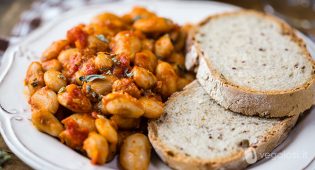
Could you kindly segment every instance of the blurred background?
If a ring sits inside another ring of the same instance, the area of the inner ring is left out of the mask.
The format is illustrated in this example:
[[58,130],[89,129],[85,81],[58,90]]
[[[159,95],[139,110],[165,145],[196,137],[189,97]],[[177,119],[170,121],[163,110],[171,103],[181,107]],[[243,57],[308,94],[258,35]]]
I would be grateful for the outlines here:
[[[73,8],[86,5],[103,3],[107,1],[118,1],[116,0],[0,0],[0,58],[9,45],[9,42],[13,44],[19,41],[19,40],[50,20],[67,11]],[[287,21],[291,25],[302,32],[315,41],[315,0],[218,0],[218,1],[235,5],[249,9],[253,9],[270,13],[279,17]],[[7,152],[12,158],[4,165],[4,169],[12,169],[16,170],[23,169],[31,169],[12,154],[3,141],[3,140],[0,136],[0,152],[3,151]],[[2,164],[0,161],[0,169]]]
[[[19,38],[27,34],[45,22],[73,8],[84,5],[104,3],[106,1],[118,1],[116,0],[0,0],[0,38],[5,39],[11,39],[14,43],[14,38]],[[231,4],[250,9],[254,9],[271,13],[280,17],[287,21],[291,25],[300,30],[315,40],[315,0],[216,0],[218,1]]]
[[[12,44],[31,32],[41,25],[64,12],[76,7],[86,5],[103,3],[107,1],[118,1],[116,0],[0,0],[0,56],[8,45],[8,39]],[[315,40],[315,0],[216,0],[218,1],[231,4],[250,9],[254,9],[274,14],[285,20],[291,25],[304,33],[312,39]]]

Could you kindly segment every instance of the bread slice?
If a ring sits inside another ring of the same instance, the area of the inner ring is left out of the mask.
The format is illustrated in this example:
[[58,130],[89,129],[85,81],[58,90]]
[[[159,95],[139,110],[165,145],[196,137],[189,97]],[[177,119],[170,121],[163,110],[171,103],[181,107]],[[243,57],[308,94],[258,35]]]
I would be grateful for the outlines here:
[[315,65],[304,43],[287,24],[274,17],[258,12],[244,10],[231,13],[228,13],[211,16],[199,24],[192,37],[192,45],[188,53],[186,65],[192,69],[194,62],[198,61],[196,57],[199,56],[199,65],[197,73],[197,79],[205,90],[209,93],[212,98],[225,108],[247,115],[257,115],[265,117],[280,117],[296,115],[311,107],[314,102],[315,83]]
[[196,80],[185,87],[183,91],[173,94],[166,103],[164,115],[157,120],[150,122],[148,128],[148,136],[155,150],[162,160],[172,168],[184,170],[233,169],[241,169],[261,158],[264,154],[270,152],[280,143],[285,139],[291,128],[295,125],[298,115],[289,118],[281,119],[279,118],[269,119],[245,116],[225,109],[212,100],[199,84]]

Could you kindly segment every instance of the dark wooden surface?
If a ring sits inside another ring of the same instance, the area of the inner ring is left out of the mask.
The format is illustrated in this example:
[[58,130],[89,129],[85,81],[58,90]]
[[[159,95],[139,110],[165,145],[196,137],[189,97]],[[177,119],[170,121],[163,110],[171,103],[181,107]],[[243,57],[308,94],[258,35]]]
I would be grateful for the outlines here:
[[8,147],[6,145],[2,137],[0,137],[0,150],[1,150],[5,151],[9,153],[11,157],[11,159],[4,164],[3,169],[8,170],[28,170],[32,169],[28,166],[22,161],[12,153]]

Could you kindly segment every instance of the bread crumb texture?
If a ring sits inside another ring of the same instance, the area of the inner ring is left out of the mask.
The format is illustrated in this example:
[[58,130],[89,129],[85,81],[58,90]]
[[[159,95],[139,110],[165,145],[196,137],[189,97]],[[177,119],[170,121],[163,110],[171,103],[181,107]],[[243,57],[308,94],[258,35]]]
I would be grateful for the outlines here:
[[218,105],[214,102],[196,81],[189,86],[189,89],[177,94],[175,100],[171,100],[166,104],[165,111],[167,114],[164,115],[156,121],[157,127],[157,133],[162,143],[172,150],[184,153],[187,156],[204,159],[214,159],[227,157],[234,153],[250,146],[254,147],[260,141],[276,126],[283,122],[279,119],[267,119],[256,117],[251,117],[245,116],[229,111]]
[[225,79],[237,86],[243,86],[258,91],[281,90],[289,90],[301,86],[310,80],[314,71],[313,64],[309,59],[308,54],[303,44],[295,35],[291,29],[281,22],[275,22],[275,18],[266,18],[267,16],[250,12],[240,12],[242,13],[231,15],[227,15],[227,17],[215,17],[204,23],[200,28],[195,37],[198,44],[212,64],[215,69],[222,74]]

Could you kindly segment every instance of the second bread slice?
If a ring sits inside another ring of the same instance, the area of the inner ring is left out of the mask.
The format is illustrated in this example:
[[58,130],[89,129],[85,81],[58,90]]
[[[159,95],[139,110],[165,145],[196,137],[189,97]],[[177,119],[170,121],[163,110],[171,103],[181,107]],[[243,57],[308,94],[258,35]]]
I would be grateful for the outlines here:
[[291,128],[295,125],[298,115],[289,118],[281,119],[268,119],[250,116],[246,116],[229,111],[214,102],[198,83],[199,82],[195,81],[185,87],[183,91],[173,94],[166,103],[165,108],[165,114],[158,119],[150,122],[148,128],[148,134],[150,141],[161,159],[174,169],[187,170],[224,169],[242,169],[260,159],[270,152],[285,139]]

